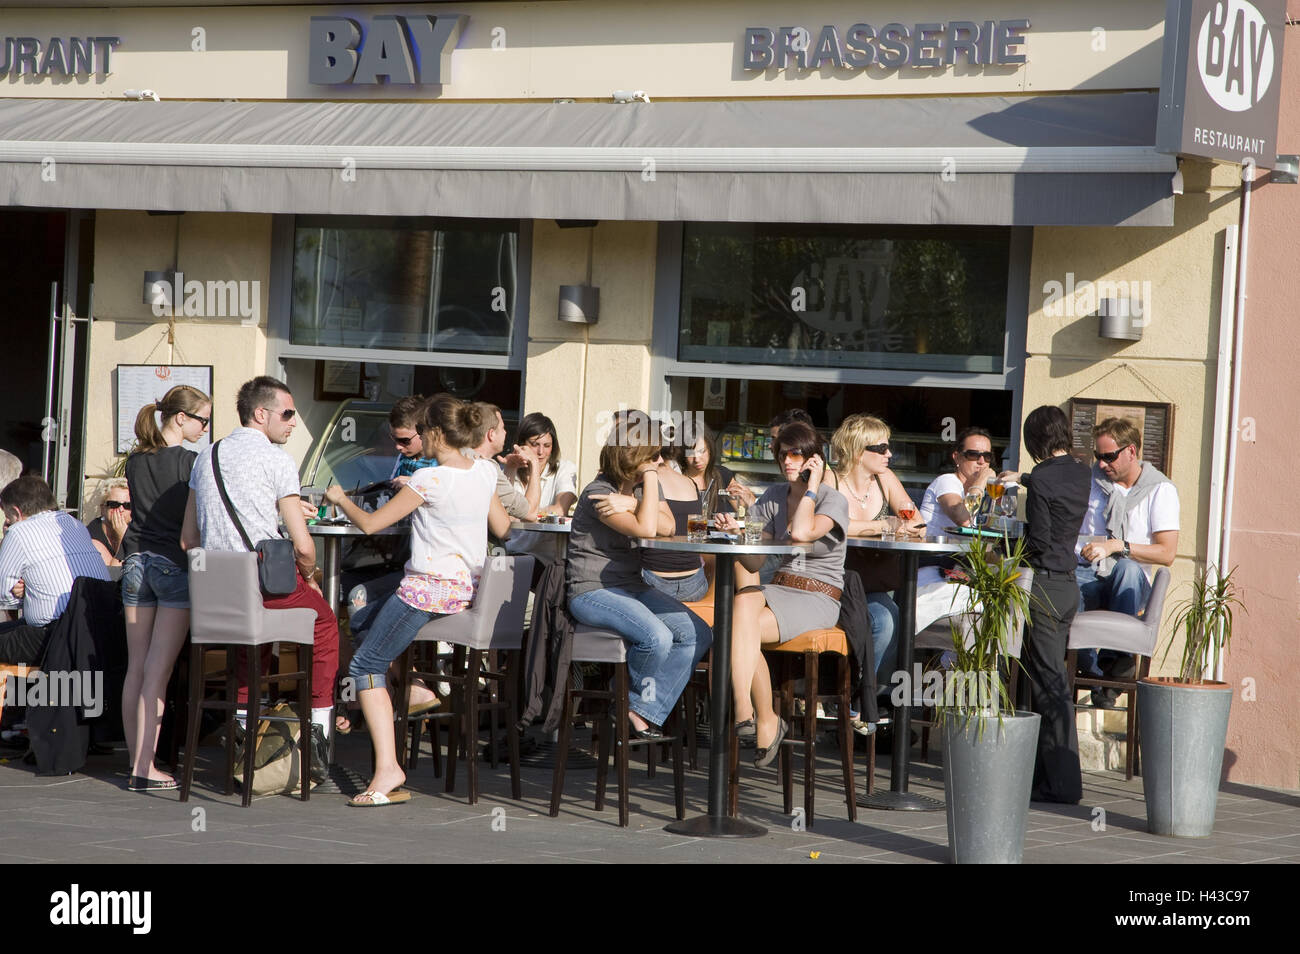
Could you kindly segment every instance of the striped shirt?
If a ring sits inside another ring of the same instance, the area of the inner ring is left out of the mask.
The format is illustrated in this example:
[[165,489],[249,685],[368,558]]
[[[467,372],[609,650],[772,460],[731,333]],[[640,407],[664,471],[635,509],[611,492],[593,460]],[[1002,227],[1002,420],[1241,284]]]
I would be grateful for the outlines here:
[[0,545],[0,586],[6,596],[20,579],[24,581],[23,618],[30,625],[45,626],[59,617],[67,606],[74,579],[85,576],[106,581],[110,579],[107,568],[94,546],[87,528],[69,513],[45,511],[22,520],[10,527]]

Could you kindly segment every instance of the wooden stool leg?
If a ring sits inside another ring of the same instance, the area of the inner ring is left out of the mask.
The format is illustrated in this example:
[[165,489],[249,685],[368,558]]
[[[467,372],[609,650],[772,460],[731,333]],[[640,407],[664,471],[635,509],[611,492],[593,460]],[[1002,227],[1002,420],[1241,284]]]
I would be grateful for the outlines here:
[[502,688],[506,698],[507,740],[511,769],[512,798],[518,801],[521,797],[520,764],[520,744],[516,698],[517,683],[513,674],[518,671],[521,655],[518,651],[506,652],[506,663],[510,668]]
[[192,644],[190,656],[189,677],[188,719],[186,729],[186,741],[180,795],[180,802],[188,802],[196,760],[198,738],[201,722],[201,710],[203,683],[202,648],[200,644]]
[[[487,681],[490,707],[489,726],[489,749],[490,765],[493,770],[497,769],[498,761],[497,728],[497,719],[499,710],[495,707],[500,700],[497,680],[489,677]],[[490,672],[498,672],[497,654],[494,650],[487,653],[488,662],[487,667]]]
[[598,715],[592,714],[591,720],[594,746],[598,763],[597,769],[595,810],[603,811],[607,786],[608,764],[611,758],[617,759],[617,755],[611,752],[612,746],[616,744],[618,738],[615,723],[617,716],[617,704],[611,695],[605,701]]
[[809,830],[814,826],[814,809],[816,778],[816,756],[815,745],[817,730],[817,709],[819,657],[817,653],[809,651],[804,653],[805,680],[807,696],[806,716],[807,732],[804,745],[805,755],[805,801],[806,824]]
[[[795,723],[793,712],[794,682],[793,671],[785,656],[774,657],[779,660],[779,673],[780,717],[786,720],[792,727]],[[793,787],[793,761],[788,750],[784,749],[779,756],[779,768],[782,788],[783,806],[783,814],[790,815],[792,811]]]
[[261,679],[260,652],[251,652],[246,653],[248,660],[248,702],[246,719],[244,780],[243,784],[242,801],[243,808],[251,805],[254,774],[254,768],[257,734],[260,723],[260,701]]
[[679,703],[677,710],[678,731],[673,733],[672,752],[676,817],[679,821],[685,818],[683,751],[681,733],[689,728],[693,731],[694,719],[694,711],[693,707],[686,709]]
[[573,715],[573,699],[569,688],[570,676],[566,670],[560,676],[561,682],[556,691],[562,693],[563,704],[557,743],[553,754],[554,766],[550,810],[549,814],[552,818],[558,815],[563,788],[572,731]]
[[839,681],[837,704],[838,708],[841,757],[849,820],[854,822],[857,818],[853,763],[853,736],[849,718],[849,710],[851,689],[848,656],[837,655],[837,666]]
[[478,767],[479,697],[478,681],[482,655],[481,650],[473,649],[468,651],[465,691],[467,731],[466,749],[469,804],[476,804],[478,795]]
[[[226,699],[228,703],[226,729],[226,748],[227,752],[224,794],[229,797],[234,792],[234,780],[233,776],[234,766],[235,744],[234,740],[237,711],[237,692],[235,672],[237,653],[228,645],[225,649],[227,666],[226,673],[227,688]],[[245,744],[247,744],[247,733],[245,733]]]
[[629,714],[629,689],[627,663],[617,665],[616,693],[618,745],[616,754],[619,792],[619,827],[628,826],[630,725]]
[[405,772],[410,764],[407,756],[409,724],[408,720],[409,708],[409,690],[412,682],[410,674],[414,642],[399,657],[396,668],[397,673],[393,683],[395,718],[395,753],[401,767]]

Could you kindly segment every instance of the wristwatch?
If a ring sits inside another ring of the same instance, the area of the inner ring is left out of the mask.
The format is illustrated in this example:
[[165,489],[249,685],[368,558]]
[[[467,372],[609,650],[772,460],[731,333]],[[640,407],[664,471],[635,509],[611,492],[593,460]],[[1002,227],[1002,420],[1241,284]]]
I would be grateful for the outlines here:
[[1130,546],[1127,540],[1122,540],[1123,546],[1121,554],[1121,558],[1130,558]]

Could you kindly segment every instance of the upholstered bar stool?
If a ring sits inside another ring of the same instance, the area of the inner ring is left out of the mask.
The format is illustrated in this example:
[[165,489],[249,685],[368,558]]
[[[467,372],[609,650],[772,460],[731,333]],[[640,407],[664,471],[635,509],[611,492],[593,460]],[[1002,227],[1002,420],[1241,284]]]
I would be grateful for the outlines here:
[[[604,702],[614,725],[602,728],[600,715],[593,719],[593,741],[598,743],[595,807],[598,812],[603,810],[611,738],[618,743],[615,756],[619,794],[618,807],[620,828],[628,826],[628,775],[629,749],[634,745],[655,746],[668,741],[672,746],[676,819],[685,818],[684,781],[681,736],[681,705],[675,706],[673,718],[678,721],[677,731],[666,734],[662,740],[650,741],[630,738],[629,721],[629,682],[625,639],[614,631],[577,623],[573,632],[572,663],[599,663],[614,667],[614,688],[570,690],[571,677],[567,671],[558,690],[565,695],[555,755],[550,813],[554,818],[559,812],[574,717],[574,702],[580,698]],[[648,755],[648,774],[653,776],[653,752]]]
[[[496,713],[505,712],[513,799],[521,798],[516,690],[524,623],[534,560],[533,556],[489,556],[470,608],[455,614],[434,619],[422,627],[399,665],[396,751],[404,755],[410,722],[416,722],[414,741],[417,745],[424,722],[430,723],[435,753],[440,743],[437,722],[446,720],[450,727],[445,791],[453,792],[461,722],[465,723],[469,805],[478,802],[477,738],[481,713],[491,712],[490,744],[496,746]],[[417,675],[432,685],[442,681],[452,686],[451,712],[433,711],[409,718],[408,681]],[[412,672],[411,661],[415,644],[445,642],[456,648],[448,672],[424,671]],[[504,669],[483,668],[483,661],[491,654],[505,658]],[[481,701],[480,679],[487,682],[490,702]]]
[[[256,730],[260,720],[277,718],[260,713],[260,697],[265,686],[282,681],[297,681],[301,756],[300,771],[302,801],[309,798],[311,747],[311,650],[314,640],[315,611],[307,608],[268,609],[263,606],[257,571],[257,553],[201,551],[191,559],[189,582],[191,604],[188,719],[180,801],[188,801],[196,757],[202,709],[216,709],[226,712],[226,766],[224,795],[233,794],[234,728],[236,710],[235,663],[237,648],[246,649],[248,672],[247,724],[242,805],[247,808],[252,799]],[[261,647],[286,642],[308,647],[298,654],[299,671],[264,676],[260,670]],[[218,648],[226,650],[225,700],[205,700],[204,652]]]
[[[1147,604],[1140,618],[1108,610],[1093,610],[1077,614],[1071,624],[1068,643],[1067,673],[1070,680],[1070,699],[1075,700],[1079,688],[1111,688],[1120,690],[1127,695],[1126,718],[1126,778],[1131,780],[1135,772],[1140,773],[1138,742],[1140,731],[1136,694],[1137,682],[1148,675],[1150,662],[1158,641],[1160,624],[1170,579],[1170,570],[1162,566],[1155,574]],[[1077,652],[1081,649],[1111,650],[1133,655],[1134,674],[1132,678],[1076,676]]]

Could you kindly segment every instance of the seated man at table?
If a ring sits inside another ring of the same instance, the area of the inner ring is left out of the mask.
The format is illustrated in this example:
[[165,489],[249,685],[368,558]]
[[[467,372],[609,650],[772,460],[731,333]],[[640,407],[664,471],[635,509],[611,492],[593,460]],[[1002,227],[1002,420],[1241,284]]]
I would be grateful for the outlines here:
[[[483,423],[475,435],[476,443],[469,451],[469,456],[477,457],[497,463],[505,447],[506,431],[501,411],[497,406],[479,401],[475,406],[480,410]],[[507,513],[515,520],[536,520],[526,495],[515,488],[498,464],[498,478],[496,493]],[[540,475],[533,473],[532,479],[540,480]]]
[[[1107,418],[1093,428],[1095,446],[1091,493],[1080,536],[1100,538],[1082,545],[1076,576],[1080,591],[1079,611],[1105,609],[1139,617],[1150,595],[1152,566],[1171,566],[1176,555],[1179,531],[1180,503],[1175,484],[1141,456],[1142,430],[1128,418]],[[1078,653],[1078,670],[1085,675],[1127,677],[1132,675],[1132,656],[1111,652],[1086,650]],[[1119,690],[1103,689],[1092,692],[1094,705],[1113,708]]]
[[0,662],[33,665],[42,661],[52,625],[66,609],[75,578],[85,576],[107,581],[109,574],[85,527],[75,517],[59,511],[56,500],[48,485],[38,476],[25,476],[10,482],[0,493],[6,531],[0,550],[0,590],[5,597],[22,600],[23,620],[0,623]]
[[409,482],[411,475],[422,468],[438,466],[436,458],[425,457],[420,432],[428,399],[420,395],[408,395],[395,400],[389,415],[390,433],[399,453],[390,482],[399,488]]

